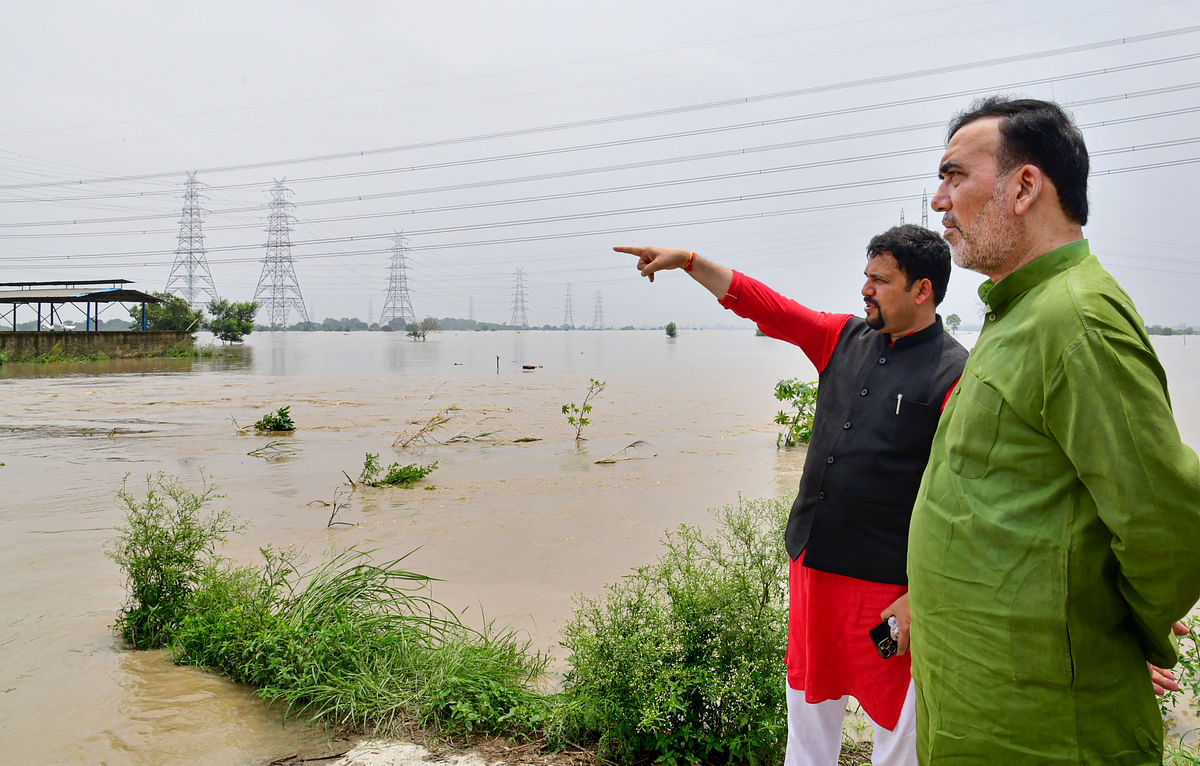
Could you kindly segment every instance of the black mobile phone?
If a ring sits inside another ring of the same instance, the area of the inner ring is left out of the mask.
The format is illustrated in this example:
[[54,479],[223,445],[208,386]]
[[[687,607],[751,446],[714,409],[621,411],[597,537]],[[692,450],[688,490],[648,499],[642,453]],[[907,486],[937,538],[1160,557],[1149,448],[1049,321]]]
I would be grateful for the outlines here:
[[886,619],[868,631],[869,635],[878,653],[883,659],[887,659],[895,655],[898,649],[898,642],[891,635],[891,630],[888,622]]

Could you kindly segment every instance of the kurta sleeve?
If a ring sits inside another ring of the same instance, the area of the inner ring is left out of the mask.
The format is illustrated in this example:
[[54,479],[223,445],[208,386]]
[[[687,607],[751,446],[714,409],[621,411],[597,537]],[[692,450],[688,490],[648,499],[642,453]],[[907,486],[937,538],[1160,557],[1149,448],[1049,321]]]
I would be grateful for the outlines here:
[[1170,406],[1165,376],[1155,355],[1142,339],[1127,333],[1112,334],[1091,329],[1065,348],[1060,365],[1048,374],[1045,413],[1048,428],[1058,440],[1096,507],[1097,516],[1111,534],[1111,550],[1117,563],[1117,585],[1144,648],[1146,659],[1165,668],[1176,664],[1174,643],[1169,638],[1171,624],[1185,615],[1200,597],[1200,558],[1194,551],[1200,536],[1200,470],[1195,453],[1181,441]]
[[763,283],[734,270],[732,281],[725,297],[718,302],[739,316],[753,320],[764,335],[797,345],[803,350],[820,374],[832,356],[841,332],[851,315],[816,311],[780,294]]

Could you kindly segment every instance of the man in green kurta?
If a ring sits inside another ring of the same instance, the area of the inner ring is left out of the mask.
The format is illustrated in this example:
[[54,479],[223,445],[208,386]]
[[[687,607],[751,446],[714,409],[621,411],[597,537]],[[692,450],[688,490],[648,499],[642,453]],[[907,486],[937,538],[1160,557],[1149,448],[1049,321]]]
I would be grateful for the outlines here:
[[1200,470],[1195,453],[1181,442],[1168,400],[1167,381],[1132,301],[1092,254],[1081,230],[1087,219],[1088,156],[1081,134],[1057,104],[991,97],[953,121],[932,207],[940,212],[956,263],[989,276],[979,292],[987,308],[986,322],[939,424],[911,522],[908,566],[920,761],[925,764],[1161,764],[1163,731],[1146,663],[1168,668],[1177,662],[1171,627],[1200,599]]

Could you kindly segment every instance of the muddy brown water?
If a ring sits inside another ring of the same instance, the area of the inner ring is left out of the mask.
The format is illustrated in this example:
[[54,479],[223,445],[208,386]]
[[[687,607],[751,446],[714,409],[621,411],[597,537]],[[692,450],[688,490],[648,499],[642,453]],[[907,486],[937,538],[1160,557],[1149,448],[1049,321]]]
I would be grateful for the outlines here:
[[[441,579],[432,594],[477,621],[485,617],[526,631],[534,647],[561,655],[559,631],[577,592],[592,595],[633,568],[656,558],[662,532],[683,522],[709,525],[708,509],[744,498],[791,495],[799,478],[802,454],[775,449],[773,386],[784,376],[813,380],[815,372],[799,350],[743,330],[684,331],[672,342],[661,331],[438,333],[422,344],[393,333],[253,334],[246,345],[215,358],[0,367],[0,679],[0,763],[261,764],[290,753],[320,754],[326,745],[321,730],[282,721],[247,689],[197,669],[174,667],[162,652],[129,652],[110,630],[124,596],[121,574],[102,552],[123,512],[115,496],[124,481],[140,496],[147,475],[163,470],[198,488],[202,472],[211,476],[228,508],[250,527],[223,547],[224,556],[255,564],[260,546],[296,548],[313,563],[331,548],[370,547],[382,559],[409,553],[409,568]],[[356,477],[366,452],[380,453],[382,462],[439,462],[425,489],[357,490],[337,519],[354,525],[327,527],[329,501],[348,474]],[[1200,442],[1196,389],[1200,342],[1167,337],[1159,341],[1185,440]],[[289,455],[269,459],[246,454],[279,437],[239,434],[237,428],[286,403],[298,427]],[[579,446],[560,412],[564,402],[581,403],[591,376],[606,381]],[[452,418],[434,437],[479,437],[447,444],[419,439],[403,451],[392,447],[396,438],[450,405]],[[593,462],[637,440],[645,441],[611,466]]]

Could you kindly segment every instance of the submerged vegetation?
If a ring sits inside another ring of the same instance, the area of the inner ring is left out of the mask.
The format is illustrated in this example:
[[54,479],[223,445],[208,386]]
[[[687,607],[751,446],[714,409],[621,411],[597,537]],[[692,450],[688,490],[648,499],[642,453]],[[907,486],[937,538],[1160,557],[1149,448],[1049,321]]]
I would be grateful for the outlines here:
[[561,411],[569,425],[575,426],[575,439],[577,443],[582,440],[582,430],[591,422],[588,416],[592,410],[591,399],[604,390],[605,382],[590,377],[588,390],[584,397],[582,405],[577,405],[573,402],[562,405]]
[[[715,510],[712,533],[687,524],[665,534],[657,562],[636,569],[594,598],[581,594],[562,634],[569,666],[560,691],[546,691],[548,659],[515,630],[490,623],[475,629],[431,595],[434,579],[406,568],[407,555],[377,563],[371,552],[349,548],[306,568],[296,554],[265,548],[257,565],[239,566],[216,555],[215,545],[240,528],[228,511],[210,510],[220,496],[206,477],[197,493],[162,473],[147,477],[145,497],[137,497],[125,487],[117,494],[127,513],[107,553],[125,574],[130,599],[117,616],[116,629],[137,648],[168,647],[175,662],[213,669],[256,688],[263,700],[281,704],[285,717],[304,717],[342,733],[367,733],[377,736],[428,736],[466,744],[488,735],[512,738],[541,749],[588,748],[599,763],[758,764],[780,761],[787,732],[781,660],[786,642],[786,556],[781,543],[789,503],[782,500],[744,500]],[[1194,640],[1180,645],[1185,662],[1180,684],[1195,690],[1198,659]],[[1163,763],[1197,764],[1195,749],[1171,740]],[[869,749],[846,741],[840,763],[869,763]]]
[[263,699],[284,704],[285,715],[321,721],[335,730],[383,735],[424,733],[459,739],[498,734],[548,746],[589,745],[613,756],[681,763],[700,761],[758,762],[781,753],[782,687],[779,664],[784,626],[779,536],[786,505],[775,501],[744,502],[718,511],[719,531],[710,537],[687,525],[668,535],[660,563],[636,571],[595,600],[581,597],[566,638],[572,668],[562,692],[544,691],[548,656],[533,651],[517,631],[489,623],[480,629],[466,626],[455,612],[431,597],[433,579],[405,568],[406,556],[378,563],[369,551],[332,552],[313,568],[302,568],[295,555],[265,548],[258,566],[237,566],[216,556],[212,546],[237,528],[228,512],[208,508],[219,496],[207,481],[198,493],[182,488],[177,479],[159,475],[148,478],[145,498],[120,491],[127,518],[109,552],[127,576],[131,602],[118,614],[117,629],[138,648],[168,647],[177,663],[213,668],[238,681],[254,685]]
[[410,488],[418,481],[422,479],[437,468],[437,462],[424,466],[413,464],[402,466],[397,462],[393,462],[385,469],[381,468],[378,454],[367,452],[364,457],[364,464],[358,482],[373,487],[395,487]]
[[128,489],[128,475],[117,496],[125,508],[124,522],[117,530],[119,534],[105,553],[123,570],[130,601],[119,612],[115,627],[126,640],[139,649],[156,648],[169,639],[187,611],[194,591],[200,583],[202,573],[212,563],[216,543],[225,541],[238,527],[228,510],[212,511],[207,507],[219,497],[207,478],[202,476],[203,485],[198,494],[186,488],[176,478],[160,473],[146,477],[146,497],[139,499]]
[[267,432],[290,432],[296,430],[296,426],[290,416],[290,405],[279,407],[276,411],[268,413],[255,422],[253,426],[255,430]]

